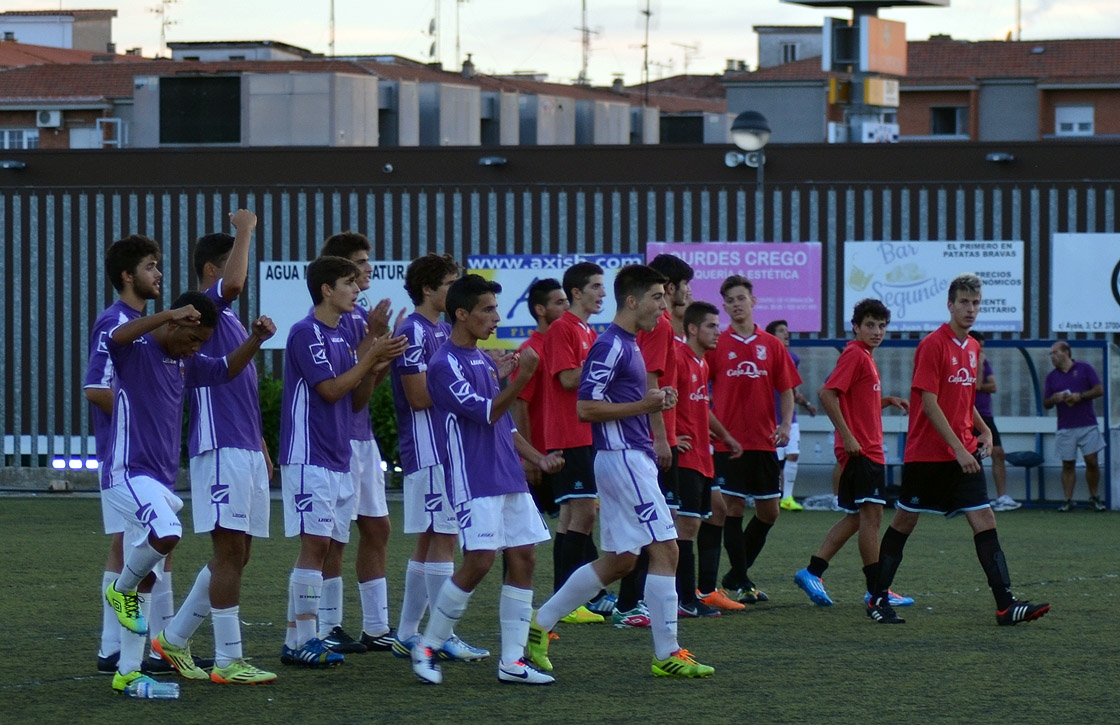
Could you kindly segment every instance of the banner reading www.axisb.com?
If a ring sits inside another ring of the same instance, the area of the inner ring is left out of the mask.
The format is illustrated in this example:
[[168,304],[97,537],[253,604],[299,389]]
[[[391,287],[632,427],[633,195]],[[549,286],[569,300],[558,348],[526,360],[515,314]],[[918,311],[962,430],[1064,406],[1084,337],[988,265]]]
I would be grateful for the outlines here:
[[593,262],[604,269],[604,286],[607,293],[600,313],[591,317],[588,324],[601,333],[613,319],[616,309],[613,293],[614,276],[620,268],[629,264],[643,264],[646,260],[640,255],[572,254],[567,255],[484,255],[470,256],[467,261],[468,271],[500,283],[504,289],[498,296],[499,311],[502,318],[495,339],[484,342],[483,346],[516,349],[538,327],[528,307],[528,289],[538,279],[551,278],[562,281],[565,270],[579,262]]

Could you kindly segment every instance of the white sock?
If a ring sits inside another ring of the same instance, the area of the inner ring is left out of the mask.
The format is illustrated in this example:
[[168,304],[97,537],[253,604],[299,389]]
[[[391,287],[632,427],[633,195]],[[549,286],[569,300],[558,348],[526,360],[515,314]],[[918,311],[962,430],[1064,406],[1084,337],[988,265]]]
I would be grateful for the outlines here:
[[99,595],[102,605],[102,624],[100,644],[98,657],[108,657],[121,651],[121,639],[120,634],[121,626],[114,610],[104,595],[107,588],[118,578],[118,573],[106,570],[103,574]]
[[512,664],[523,658],[531,620],[533,591],[529,589],[521,589],[505,584],[501,591],[499,614],[501,629],[501,664]]
[[664,659],[680,649],[677,638],[677,596],[675,588],[675,576],[647,574],[644,592],[644,600],[649,610],[656,659]]
[[114,586],[118,592],[135,592],[139,584],[154,568],[157,564],[167,557],[155,550],[146,538],[139,546],[130,548],[125,552],[124,565],[122,572],[117,576]]
[[[153,570],[157,577],[150,595],[151,603],[150,607],[149,628],[149,638],[153,639],[163,632],[174,616],[175,612],[172,584],[172,572],[162,570],[165,559]],[[207,608],[208,606],[208,593],[207,595]]]
[[575,570],[561,588],[546,602],[537,611],[537,624],[547,631],[552,630],[560,619],[573,611],[582,604],[588,601],[606,585],[600,581],[592,565],[588,563]]
[[439,649],[451,635],[455,626],[465,611],[472,593],[466,592],[457,587],[452,580],[447,579],[434,601],[422,640],[425,645],[435,650]]
[[397,635],[402,641],[418,633],[419,624],[428,605],[428,593],[425,574],[426,566],[423,562],[409,560],[405,576],[405,584]]
[[235,605],[229,608],[219,609],[212,609],[211,614],[213,627],[215,651],[215,666],[226,668],[232,661],[241,659],[243,655],[242,640],[239,616],[239,606]]
[[195,580],[189,593],[182,603],[177,613],[163,629],[164,638],[172,645],[183,648],[211,612],[209,589],[210,589],[211,573],[208,566],[203,566]]
[[362,607],[363,617],[362,630],[366,633],[375,636],[386,633],[390,630],[389,621],[387,586],[387,581],[385,577],[357,583]]
[[425,569],[425,580],[429,603],[434,603],[445,582],[449,579],[454,572],[454,562],[428,562],[424,565]]
[[342,616],[343,582],[341,577],[323,578],[322,587],[322,594],[319,603],[318,615],[319,625],[319,638],[325,638],[335,626],[341,626]]
[[783,486],[783,498],[789,498],[793,496],[793,492],[798,470],[799,461],[791,460],[787,458],[783,470],[783,475],[784,479]]
[[[118,672],[125,674],[139,670],[143,659],[146,641],[146,636],[134,633],[119,625],[120,629],[121,650],[118,665]],[[147,618],[150,611],[150,604],[144,595],[140,604],[141,613]]]
[[295,623],[295,645],[288,644],[294,649],[298,649],[310,640],[316,638],[316,630],[317,616],[323,585],[323,579],[321,571],[295,568],[290,577],[290,595],[293,599],[292,609]]

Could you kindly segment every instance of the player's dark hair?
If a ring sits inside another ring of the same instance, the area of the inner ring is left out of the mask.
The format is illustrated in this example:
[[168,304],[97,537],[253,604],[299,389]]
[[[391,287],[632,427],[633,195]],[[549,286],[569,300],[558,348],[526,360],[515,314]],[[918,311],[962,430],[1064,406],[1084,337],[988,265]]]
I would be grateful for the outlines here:
[[889,324],[891,319],[891,312],[881,300],[873,298],[865,298],[857,303],[853,309],[851,323],[854,328],[860,326],[866,318],[870,318],[874,320],[881,320]]
[[113,243],[106,252],[105,261],[106,274],[111,284],[117,292],[123,291],[124,285],[122,274],[126,272],[135,276],[138,267],[145,257],[154,255],[158,261],[161,256],[159,246],[154,240],[142,235],[131,235]]
[[653,285],[660,284],[664,285],[667,280],[660,272],[648,266],[635,264],[622,267],[614,278],[614,292],[616,303],[620,308],[630,295],[640,299]]
[[786,326],[788,329],[788,321],[780,319],[778,320],[774,320],[767,324],[765,331],[771,335],[775,334],[778,327],[781,326]]
[[980,279],[977,275],[970,273],[965,273],[956,277],[950,284],[948,291],[948,300],[950,303],[955,302],[959,293],[974,294],[980,294],[982,283]]
[[323,302],[322,285],[334,286],[339,279],[357,278],[360,272],[357,266],[347,259],[333,256],[321,256],[310,263],[307,269],[306,278],[308,289],[314,305],[318,305]]
[[986,336],[981,332],[974,330],[969,330],[968,335],[974,339],[982,345],[983,345],[986,340]]
[[170,309],[182,308],[189,305],[193,306],[200,316],[199,326],[211,329],[217,328],[219,312],[216,305],[208,296],[201,292],[191,290],[182,293],[171,305]]
[[405,288],[415,306],[424,303],[424,288],[438,289],[447,275],[459,273],[460,269],[458,264],[450,254],[442,254],[430,253],[412,261],[406,270],[405,283]]
[[747,277],[740,275],[731,275],[720,285],[720,293],[721,297],[726,295],[727,291],[732,288],[738,286],[742,286],[746,288],[749,293],[753,294],[753,284]]
[[582,289],[589,284],[592,276],[605,274],[603,270],[598,264],[590,262],[580,262],[573,265],[566,270],[563,277],[562,285],[569,302],[573,301],[572,289]]
[[468,274],[455,281],[448,290],[446,301],[446,314],[453,324],[457,324],[456,311],[463,308],[468,314],[473,310],[482,296],[487,293],[500,294],[503,287],[498,283],[484,278],[476,274]]
[[694,270],[687,262],[671,254],[659,254],[649,261],[648,265],[663,275],[672,284],[679,287],[681,281],[691,281],[694,276]]
[[694,326],[699,327],[708,315],[719,315],[719,311],[716,306],[709,302],[703,301],[695,301],[686,308],[683,319],[683,323],[685,331],[687,337],[691,337],[690,326]]
[[560,282],[553,278],[543,278],[535,281],[529,288],[528,302],[530,312],[535,320],[541,321],[535,309],[537,305],[547,305],[549,297],[553,291],[562,289]]
[[199,238],[196,243],[193,255],[193,265],[198,281],[202,280],[204,269],[207,263],[218,265],[228,256],[234,244],[234,237],[227,233],[219,232],[206,235]]
[[327,237],[319,256],[336,256],[349,259],[354,253],[360,251],[371,252],[372,248],[370,241],[366,236],[360,233],[351,231],[346,231]]

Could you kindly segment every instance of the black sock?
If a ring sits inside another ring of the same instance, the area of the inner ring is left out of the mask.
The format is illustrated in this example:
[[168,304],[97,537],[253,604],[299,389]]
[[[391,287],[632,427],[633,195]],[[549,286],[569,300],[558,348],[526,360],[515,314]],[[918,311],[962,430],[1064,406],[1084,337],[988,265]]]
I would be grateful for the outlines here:
[[829,562],[815,555],[813,555],[807,568],[808,572],[812,575],[820,579],[829,566]]
[[565,535],[561,556],[561,570],[562,578],[561,585],[567,580],[574,571],[585,563],[584,559],[588,534],[570,530]]
[[879,564],[877,562],[863,567],[863,573],[865,577],[867,592],[876,594],[879,592],[878,579]]
[[727,552],[730,566],[730,573],[724,577],[726,583],[734,584],[734,588],[744,585],[746,576],[744,541],[742,526],[743,516],[726,516],[723,529],[724,539],[724,545]]
[[895,575],[903,557],[903,550],[909,535],[900,532],[892,527],[888,527],[881,542],[878,569],[877,590],[871,594],[886,596],[892,584]]
[[677,539],[677,544],[679,552],[676,573],[676,586],[679,603],[686,604],[696,602],[696,562],[694,550],[694,543],[690,541]]
[[698,533],[697,546],[699,564],[698,569],[698,587],[701,592],[707,594],[716,591],[723,533],[721,527],[702,522]]
[[599,554],[598,550],[591,535],[587,535],[584,558],[584,563],[589,563],[594,561],[598,558]]
[[622,612],[628,612],[636,608],[644,590],[645,576],[648,569],[648,557],[643,550],[634,569],[622,578],[619,583],[618,601],[616,605],[617,609]]
[[1003,552],[1000,546],[996,529],[991,529],[977,533],[974,537],[974,542],[978,558],[985,573],[999,611],[1006,610],[1014,600],[1011,590],[1010,578]]
[[748,523],[744,532],[745,558],[745,567],[748,571],[754,563],[765,544],[768,533],[774,524],[764,523],[755,516]]
[[565,532],[557,532],[554,539],[553,554],[554,594],[562,586],[564,579],[562,564],[562,555],[563,543],[566,536]]

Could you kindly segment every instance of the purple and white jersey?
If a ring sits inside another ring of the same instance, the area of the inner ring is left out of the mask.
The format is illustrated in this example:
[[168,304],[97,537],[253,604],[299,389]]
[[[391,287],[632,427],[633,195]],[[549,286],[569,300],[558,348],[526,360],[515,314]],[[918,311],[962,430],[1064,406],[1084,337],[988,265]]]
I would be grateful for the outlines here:
[[[343,314],[340,319],[339,327],[346,335],[353,349],[357,351],[358,346],[368,332],[368,311],[358,303],[352,312]],[[350,440],[363,441],[371,441],[375,439],[368,406],[364,406],[362,409],[353,413],[352,426],[350,430]]]
[[449,341],[438,350],[429,363],[427,373],[427,387],[434,404],[435,430],[445,474],[445,485],[451,506],[459,506],[468,500],[511,493],[528,493],[527,483],[513,441],[514,428],[512,418],[508,410],[495,424],[490,423],[492,405],[499,392],[497,367],[490,357],[479,349],[458,347]]
[[[261,416],[259,408],[258,378],[254,362],[250,362],[244,371],[226,385],[218,387],[199,387],[192,390],[189,399],[189,422],[188,453],[191,458],[205,452],[221,448],[235,448],[260,452],[262,444]],[[221,294],[223,279],[203,293],[216,304],[219,312],[218,323],[210,339],[201,346],[200,353],[215,358],[225,356],[232,352],[248,339],[249,333]]]
[[405,319],[395,334],[407,336],[408,344],[404,353],[391,363],[391,378],[398,425],[399,447],[403,472],[407,475],[441,462],[441,456],[438,449],[431,410],[412,410],[405,395],[402,380],[403,376],[427,372],[429,363],[437,351],[449,338],[450,326],[445,322],[441,321],[434,324],[421,314],[414,312]]
[[[111,331],[119,325],[140,317],[142,314],[118,299],[96,318],[91,333],[89,348],[89,357],[83,388],[116,389],[115,372],[108,350],[107,338]],[[90,403],[90,414],[95,440],[95,455],[99,461],[104,462],[107,456],[112,420],[111,416],[95,405]]]
[[179,469],[182,407],[185,387],[212,386],[229,382],[226,358],[212,358],[199,354],[187,359],[170,358],[151,335],[144,335],[128,345],[119,345],[106,337],[108,352],[116,370],[117,380],[109,452],[102,468],[101,489],[123,484],[131,477],[142,475],[150,477],[173,489]]
[[351,452],[348,435],[352,424],[352,397],[349,393],[332,405],[314,390],[318,384],[342,374],[355,365],[355,353],[343,331],[320,322],[311,314],[293,325],[289,332],[285,353],[284,378],[281,420],[280,465],[312,465],[343,473],[349,472]]
[[[594,343],[584,364],[577,399],[620,403],[641,401],[647,393],[646,367],[635,336],[613,323]],[[643,451],[655,459],[648,416],[644,414],[600,423],[592,423],[593,447],[597,450],[622,450],[629,449]]]

